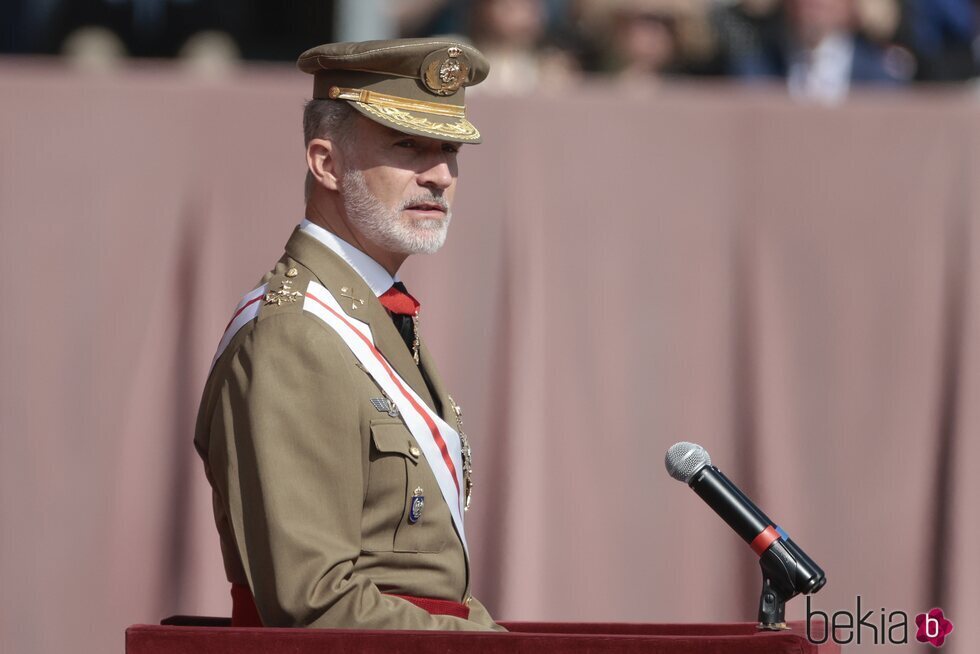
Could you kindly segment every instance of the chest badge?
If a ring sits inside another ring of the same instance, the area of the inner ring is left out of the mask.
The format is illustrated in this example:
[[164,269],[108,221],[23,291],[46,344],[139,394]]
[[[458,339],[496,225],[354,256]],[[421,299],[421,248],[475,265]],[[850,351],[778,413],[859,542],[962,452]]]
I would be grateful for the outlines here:
[[422,488],[418,486],[415,490],[410,502],[409,513],[408,519],[409,523],[414,524],[421,520],[425,501]]
[[396,418],[400,416],[400,413],[397,407],[391,399],[385,393],[385,397],[377,398],[373,398],[370,400],[372,404],[378,412],[386,413],[391,417]]

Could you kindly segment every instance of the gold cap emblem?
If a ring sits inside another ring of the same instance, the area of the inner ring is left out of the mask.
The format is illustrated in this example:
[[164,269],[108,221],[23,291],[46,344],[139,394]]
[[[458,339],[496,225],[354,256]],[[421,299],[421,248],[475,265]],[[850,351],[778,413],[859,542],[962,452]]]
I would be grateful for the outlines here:
[[421,69],[421,77],[424,84],[429,90],[437,95],[453,95],[467,81],[471,66],[462,49],[457,46],[450,46],[449,48],[432,53],[424,60]]

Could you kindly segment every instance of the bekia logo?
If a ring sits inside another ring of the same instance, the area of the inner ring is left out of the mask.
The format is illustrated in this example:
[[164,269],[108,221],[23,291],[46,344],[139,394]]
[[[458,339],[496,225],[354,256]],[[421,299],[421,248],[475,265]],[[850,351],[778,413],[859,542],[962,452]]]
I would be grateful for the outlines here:
[[[825,643],[829,639],[840,645],[851,643],[881,645],[907,644],[909,640],[909,616],[905,611],[880,608],[863,611],[861,595],[856,596],[856,611],[839,610],[832,614],[811,608],[811,598],[808,594],[806,598],[806,623],[808,640],[815,644]],[[937,648],[942,647],[946,639],[953,630],[953,623],[944,614],[942,608],[934,608],[927,612],[917,614],[914,619],[916,629],[915,638],[918,642],[927,643]],[[813,618],[818,618],[817,629],[813,628]]]
[[953,623],[944,616],[942,609],[938,608],[933,608],[927,613],[921,613],[915,616],[915,622],[918,628],[915,638],[917,641],[930,644],[937,648],[943,645],[947,636],[953,631]]

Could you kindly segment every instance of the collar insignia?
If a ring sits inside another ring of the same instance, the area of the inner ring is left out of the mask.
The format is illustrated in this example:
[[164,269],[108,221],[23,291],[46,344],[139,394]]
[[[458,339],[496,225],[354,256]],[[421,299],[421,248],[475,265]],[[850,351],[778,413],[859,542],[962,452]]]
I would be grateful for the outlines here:
[[293,303],[303,296],[302,292],[291,290],[292,280],[286,279],[281,281],[281,287],[274,291],[266,293],[264,299],[266,305],[274,304],[280,306],[285,303]]
[[356,298],[353,294],[353,289],[349,288],[345,286],[341,288],[341,297],[351,300],[351,309],[355,310],[364,305],[366,300],[360,298]]

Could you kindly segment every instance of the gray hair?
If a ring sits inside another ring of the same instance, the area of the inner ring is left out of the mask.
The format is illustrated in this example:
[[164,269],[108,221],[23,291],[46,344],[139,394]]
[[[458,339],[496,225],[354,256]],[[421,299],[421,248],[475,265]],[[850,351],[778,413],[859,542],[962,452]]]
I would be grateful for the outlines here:
[[[313,98],[305,104],[303,118],[304,144],[308,145],[311,140],[318,138],[329,138],[340,148],[346,147],[350,129],[349,124],[356,112],[347,102],[325,99],[319,99]],[[305,200],[309,202],[316,182],[311,171],[307,170],[305,182]]]

